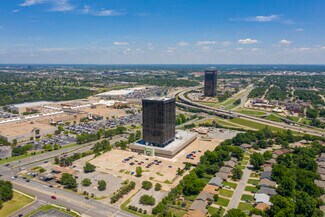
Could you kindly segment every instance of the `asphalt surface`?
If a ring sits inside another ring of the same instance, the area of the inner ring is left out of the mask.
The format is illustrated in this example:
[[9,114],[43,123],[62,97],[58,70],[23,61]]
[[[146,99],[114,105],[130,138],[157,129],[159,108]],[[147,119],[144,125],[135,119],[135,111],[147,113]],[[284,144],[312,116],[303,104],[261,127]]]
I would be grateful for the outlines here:
[[179,91],[178,93],[179,99],[195,107],[208,111],[213,111],[221,115],[223,115],[237,117],[251,121],[269,125],[270,126],[272,126],[284,129],[288,129],[299,132],[304,133],[309,133],[307,134],[323,137],[325,136],[325,132],[321,132],[316,129],[311,127],[309,128],[304,128],[302,127],[289,125],[284,123],[276,122],[259,118],[257,117],[246,115],[240,113],[232,112],[220,109],[218,109],[208,106],[200,104],[188,99],[184,96],[185,93],[191,90],[197,89],[198,87],[194,88],[189,88],[183,91]]

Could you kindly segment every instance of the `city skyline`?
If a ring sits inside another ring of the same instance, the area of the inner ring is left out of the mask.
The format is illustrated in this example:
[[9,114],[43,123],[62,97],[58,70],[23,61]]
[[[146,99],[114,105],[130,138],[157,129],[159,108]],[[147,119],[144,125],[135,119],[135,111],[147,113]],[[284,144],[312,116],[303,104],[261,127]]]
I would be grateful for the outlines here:
[[325,64],[325,40],[323,36],[325,32],[323,25],[325,16],[322,12],[325,3],[319,0],[307,1],[278,1],[274,0],[266,2],[254,1],[247,2],[231,1],[173,1],[146,1],[141,3],[124,0],[120,1],[48,0],[13,0],[0,3],[0,63],[4,64],[8,63],[47,64],[55,63],[72,64],[210,64]]

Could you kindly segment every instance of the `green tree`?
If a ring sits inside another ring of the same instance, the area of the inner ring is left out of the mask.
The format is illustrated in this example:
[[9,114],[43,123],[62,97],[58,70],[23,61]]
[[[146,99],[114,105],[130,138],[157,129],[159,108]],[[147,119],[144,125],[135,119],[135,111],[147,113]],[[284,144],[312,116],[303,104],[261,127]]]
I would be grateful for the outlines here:
[[155,203],[155,198],[151,196],[147,195],[142,195],[139,200],[139,203],[145,205],[149,205],[153,206]]
[[142,184],[142,188],[146,190],[147,190],[151,189],[152,185],[153,184],[149,181],[143,181]]
[[84,165],[83,169],[85,173],[90,173],[95,171],[96,170],[96,166],[88,162],[86,162],[85,167]]
[[234,168],[232,173],[233,173],[232,177],[235,181],[236,180],[242,179],[241,178],[243,174],[243,171],[241,169],[236,167],[237,168]]
[[155,186],[155,191],[160,191],[162,187],[163,186],[159,183],[156,183]]
[[305,192],[301,191],[300,191],[296,193],[295,210],[295,214],[298,215],[309,216],[313,216],[314,212],[316,208],[316,203],[315,199],[310,196]]
[[270,151],[265,151],[263,154],[264,159],[266,160],[270,160],[272,157],[272,152]]
[[0,180],[0,199],[3,203],[4,202],[11,200],[13,196],[13,187],[11,182],[9,181]]
[[135,136],[136,141],[137,140],[141,139],[142,135],[140,130],[137,130]]
[[259,170],[261,166],[265,163],[265,159],[264,159],[263,155],[262,155],[258,153],[254,153],[251,155],[250,162],[253,166],[255,170]]
[[226,217],[246,217],[246,214],[242,211],[239,209],[230,209],[225,216]]
[[104,191],[106,188],[106,182],[103,180],[99,180],[98,182],[98,186],[97,186],[99,191]]
[[59,145],[58,144],[54,144],[54,150],[58,150],[59,149]]
[[65,188],[72,189],[76,189],[78,185],[76,180],[73,176],[73,175],[67,173],[63,173],[61,179],[61,183]]
[[86,178],[82,180],[82,185],[85,186],[90,186],[92,183],[90,179],[88,178]]
[[142,167],[138,166],[140,167],[136,167],[136,177],[141,177],[142,175],[142,171],[143,173]]

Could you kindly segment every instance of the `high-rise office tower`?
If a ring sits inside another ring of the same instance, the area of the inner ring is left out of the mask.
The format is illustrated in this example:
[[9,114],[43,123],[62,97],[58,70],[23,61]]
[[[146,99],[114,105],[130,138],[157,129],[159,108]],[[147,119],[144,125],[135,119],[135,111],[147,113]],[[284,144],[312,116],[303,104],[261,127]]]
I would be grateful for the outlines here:
[[212,97],[216,96],[217,80],[217,70],[214,68],[210,68],[206,70],[205,70],[204,87],[204,96]]
[[143,137],[144,142],[154,146],[160,147],[164,147],[175,139],[175,123],[176,113],[175,102],[175,98],[154,97],[156,98],[146,98],[142,100]]

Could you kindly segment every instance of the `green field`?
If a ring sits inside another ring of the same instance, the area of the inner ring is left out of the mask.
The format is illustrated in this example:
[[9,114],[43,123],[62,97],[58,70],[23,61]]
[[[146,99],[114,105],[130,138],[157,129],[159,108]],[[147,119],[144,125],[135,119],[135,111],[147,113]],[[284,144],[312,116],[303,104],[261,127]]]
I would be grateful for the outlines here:
[[226,207],[228,206],[230,200],[219,196],[218,201],[214,203],[221,206]]
[[234,192],[229,190],[224,189],[220,189],[219,192],[221,196],[230,197],[228,198],[232,197],[232,196]]
[[219,214],[217,215],[222,216],[225,210],[221,208],[220,209],[213,207],[210,206],[208,209],[208,213],[212,216],[214,214]]
[[247,115],[257,116],[261,116],[266,115],[266,113],[262,111],[258,111],[245,109],[237,109],[236,112]]
[[[259,130],[264,128],[268,125],[258,123],[256,122],[251,121],[239,118],[233,118],[235,119],[231,119],[230,122],[238,124],[244,126]],[[283,131],[283,129],[277,128],[278,127],[268,126],[269,129],[276,132]]]
[[225,182],[225,180],[222,184],[224,185],[222,186],[230,186],[231,188],[236,189],[237,185],[236,183],[230,182]]
[[254,185],[258,185],[259,181],[260,180],[254,179],[250,179],[249,178],[248,183]]
[[48,205],[44,205],[39,208],[36,210],[35,210],[26,216],[28,217],[38,212],[38,211],[42,211],[47,212],[51,210],[52,209],[60,210],[60,211],[68,214],[74,216],[80,216],[72,212],[66,211],[66,209],[62,208],[61,209],[57,207],[47,204]]
[[238,206],[238,210],[239,209],[243,211],[247,211],[245,210],[250,211],[252,208],[253,210],[253,205],[248,203],[240,202]]
[[173,208],[168,209],[172,212],[175,217],[183,217],[187,212],[187,211],[174,208]]
[[254,193],[255,193],[259,190],[255,187],[251,186],[246,186],[245,189],[245,191],[251,192]]
[[265,118],[265,119],[277,122],[283,122],[283,120],[275,115],[273,114],[269,115]]
[[243,194],[241,198],[241,200],[246,201],[246,200],[253,201],[254,199],[255,198],[251,195],[249,195]]
[[14,192],[13,198],[9,201],[4,203],[2,209],[0,209],[0,216],[3,217],[8,216],[13,213],[17,211],[30,203],[32,203],[34,200],[29,197],[26,196],[15,191]]

